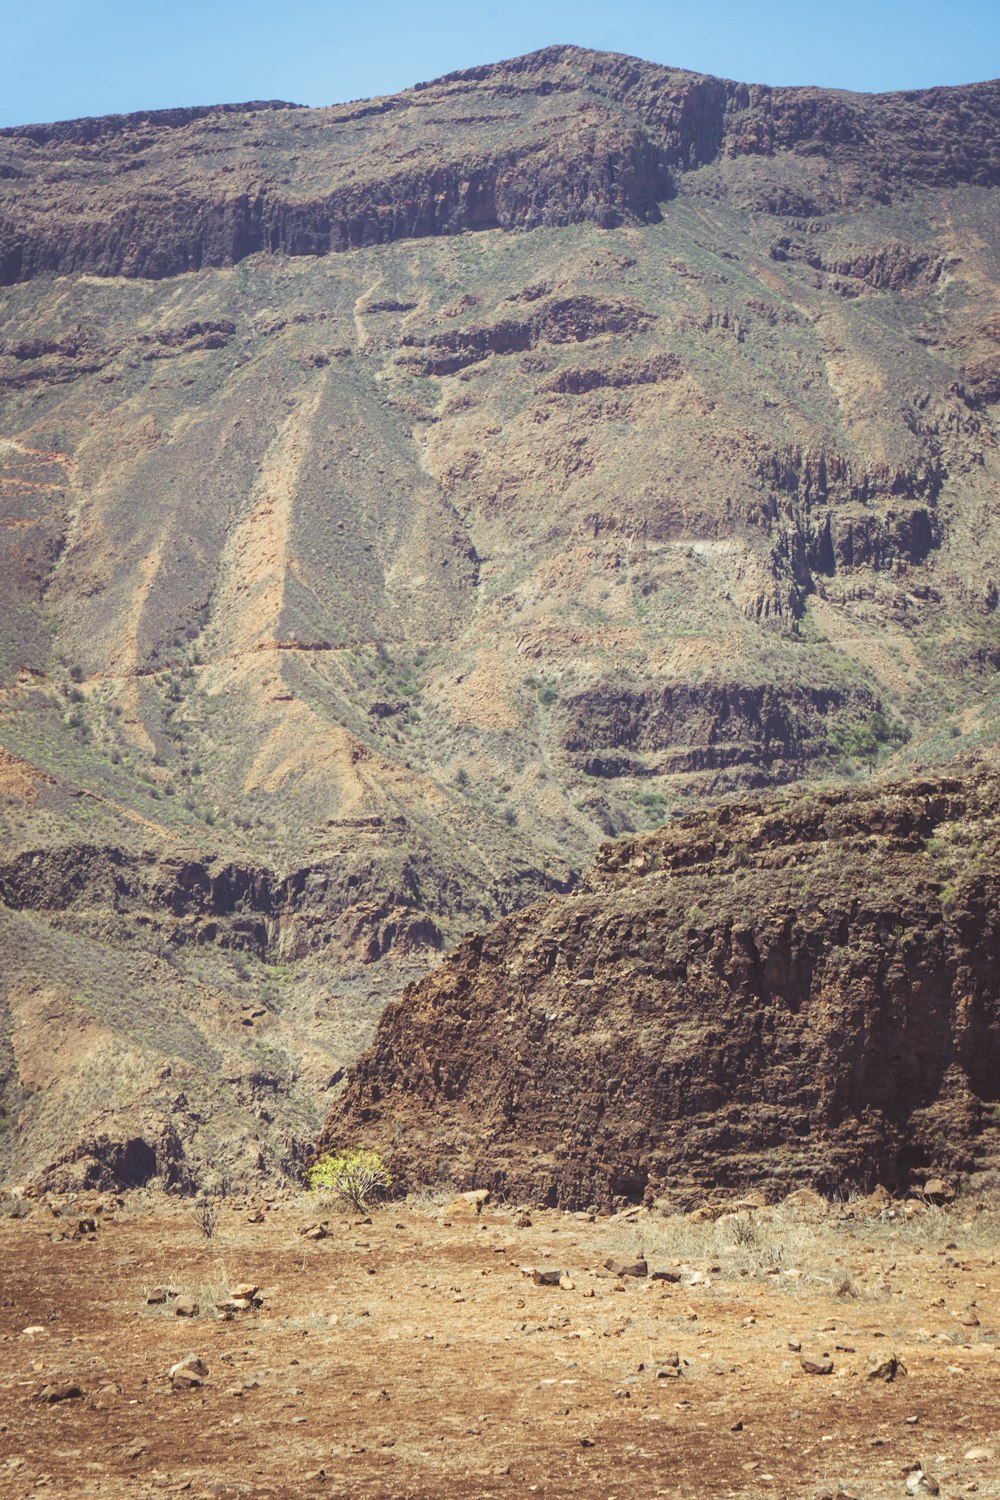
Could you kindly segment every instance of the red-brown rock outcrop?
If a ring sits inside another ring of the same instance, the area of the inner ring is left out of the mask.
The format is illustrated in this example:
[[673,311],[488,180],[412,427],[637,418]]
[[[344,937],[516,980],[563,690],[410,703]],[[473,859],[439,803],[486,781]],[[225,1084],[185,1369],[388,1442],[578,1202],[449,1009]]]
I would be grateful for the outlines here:
[[484,935],[468,938],[444,966],[389,1007],[328,1123],[319,1147],[358,1140],[385,1148],[403,1186],[441,1178],[569,1207],[642,1199],[691,1186],[904,1183],[931,1168],[962,1170],[974,1164],[977,1133],[1000,1095],[1000,938],[997,814],[1000,778],[980,775],[729,805],[683,818],[653,835],[606,844],[580,892],[525,909]]

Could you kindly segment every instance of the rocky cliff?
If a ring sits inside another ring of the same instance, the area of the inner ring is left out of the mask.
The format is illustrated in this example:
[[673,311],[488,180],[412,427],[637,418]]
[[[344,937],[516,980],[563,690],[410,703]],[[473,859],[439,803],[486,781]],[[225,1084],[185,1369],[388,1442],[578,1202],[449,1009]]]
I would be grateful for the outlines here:
[[9,129],[0,133],[0,284],[50,273],[163,277],[211,266],[224,268],[258,252],[313,256],[404,239],[488,229],[518,230],[590,222],[604,227],[655,220],[685,173],[747,158],[780,161],[782,171],[745,181],[737,173],[729,188],[769,212],[816,213],[893,200],[917,187],[998,184],[1000,161],[993,130],[1000,99],[997,83],[870,97],[821,90],[749,86],[570,47],[553,47],[510,62],[460,72],[386,100],[310,111],[276,103],[168,111]]
[[939,1170],[969,1170],[1000,1101],[1000,938],[997,816],[1000,778],[981,774],[858,791],[733,804],[684,818],[655,834],[604,845],[580,892],[529,908],[459,947],[437,972],[387,1008],[326,1127],[319,1149],[359,1141],[384,1147],[403,1186],[442,1179],[565,1207],[604,1206],[717,1185],[794,1186],[907,1185]]

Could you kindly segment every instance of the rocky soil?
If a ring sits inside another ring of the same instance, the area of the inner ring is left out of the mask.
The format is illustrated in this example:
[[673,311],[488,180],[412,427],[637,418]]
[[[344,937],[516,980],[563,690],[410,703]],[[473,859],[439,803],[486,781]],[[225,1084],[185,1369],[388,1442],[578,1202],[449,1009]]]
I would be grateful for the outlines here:
[[987,772],[842,793],[798,794],[691,814],[656,833],[605,845],[579,892],[530,907],[461,945],[436,972],[389,1005],[331,1114],[319,1149],[361,1140],[384,1149],[398,1179],[410,1187],[444,1180],[464,1188],[479,1184],[531,1201],[573,1209],[652,1200],[683,1185],[806,1184],[834,1191],[849,1183],[911,1184],[943,1168],[967,1173],[990,1164],[1000,1138],[1000,947],[997,814],[1000,778]]
[[317,1223],[317,1207],[300,1196],[223,1200],[211,1239],[202,1237],[189,1208],[162,1194],[10,1201],[0,1225],[0,1472],[9,1496],[143,1496],[179,1492],[197,1497],[321,1495],[344,1497],[658,1496],[819,1497],[995,1496],[1000,1453],[996,1210],[971,1200],[950,1207],[878,1196],[832,1206],[805,1194],[781,1206],[704,1205],[694,1217],[642,1211],[606,1219],[497,1205],[394,1203],[358,1221],[328,1208],[323,1238],[302,1234]]

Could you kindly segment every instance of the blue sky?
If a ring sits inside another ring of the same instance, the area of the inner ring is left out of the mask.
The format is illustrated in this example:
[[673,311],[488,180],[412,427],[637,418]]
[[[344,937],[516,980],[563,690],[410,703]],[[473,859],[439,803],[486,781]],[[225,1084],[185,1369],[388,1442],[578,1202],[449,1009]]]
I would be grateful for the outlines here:
[[391,92],[457,68],[517,55],[556,41],[640,55],[649,60],[748,81],[813,84],[872,91],[966,82],[1000,75],[1000,0],[867,0],[839,0],[825,5],[745,0],[603,0],[552,1],[426,0],[423,5],[381,0],[128,0],[40,0],[18,5],[9,0],[0,33],[0,125],[189,104],[277,97],[317,105]]

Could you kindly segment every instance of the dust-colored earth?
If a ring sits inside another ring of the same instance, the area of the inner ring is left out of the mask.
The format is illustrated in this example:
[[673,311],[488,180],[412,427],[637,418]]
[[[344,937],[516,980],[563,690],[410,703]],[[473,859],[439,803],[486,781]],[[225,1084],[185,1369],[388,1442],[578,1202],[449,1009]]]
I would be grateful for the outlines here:
[[[386,1206],[359,1221],[328,1210],[328,1237],[310,1241],[301,1231],[318,1220],[315,1201],[290,1193],[266,1205],[228,1198],[211,1237],[202,1235],[189,1204],[148,1192],[105,1201],[92,1236],[76,1229],[98,1206],[87,1199],[30,1204],[27,1216],[0,1221],[0,1475],[10,1496],[142,1496],[167,1490],[198,1496],[480,1497],[518,1495],[635,1497],[999,1495],[1000,1371],[996,1261],[1000,1213],[978,1201],[943,1207],[862,1202],[831,1207],[807,1193],[775,1209],[749,1209],[708,1223],[642,1209],[603,1219],[488,1205],[479,1216],[423,1200]],[[214,1307],[242,1283],[260,1283],[261,1305],[226,1316]],[[167,1371],[192,1352],[209,1371],[192,1389],[173,1389]],[[611,1254],[633,1259],[644,1250],[650,1275],[618,1277],[600,1269]],[[528,1268],[568,1272],[571,1286],[536,1285]],[[177,1316],[183,1295],[200,1304],[197,1317]],[[158,1286],[177,1295],[149,1304]]]

